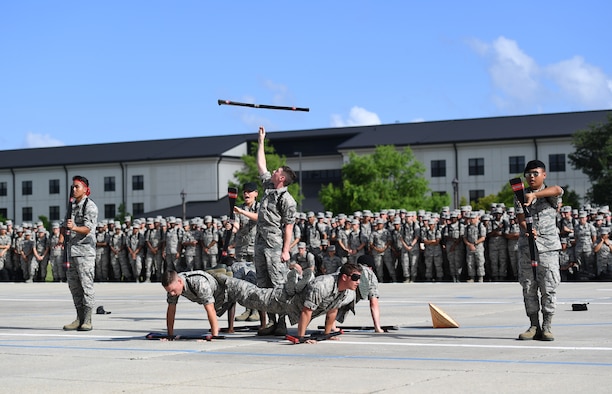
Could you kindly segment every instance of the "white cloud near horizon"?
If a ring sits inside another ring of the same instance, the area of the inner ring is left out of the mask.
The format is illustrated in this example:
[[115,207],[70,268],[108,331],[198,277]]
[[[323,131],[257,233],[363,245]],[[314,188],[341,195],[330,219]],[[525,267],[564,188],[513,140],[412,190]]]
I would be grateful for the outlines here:
[[491,43],[487,43],[477,40],[471,40],[468,44],[474,51],[489,62],[488,72],[493,86],[493,101],[500,109],[520,109],[546,106],[548,104],[561,102],[570,103],[585,108],[592,109],[609,108],[612,104],[612,78],[604,73],[599,67],[587,63],[582,57],[578,56],[547,65],[541,65],[532,57],[521,49],[516,41],[500,36]]
[[377,125],[382,123],[380,119],[376,113],[367,110],[361,107],[355,106],[350,109],[349,114],[347,118],[343,118],[343,116],[338,114],[333,114],[331,117],[331,123],[332,127],[364,126],[371,125]]
[[64,146],[65,143],[55,138],[48,134],[44,134],[29,132],[27,132],[24,141],[24,148],[40,148],[49,147]]

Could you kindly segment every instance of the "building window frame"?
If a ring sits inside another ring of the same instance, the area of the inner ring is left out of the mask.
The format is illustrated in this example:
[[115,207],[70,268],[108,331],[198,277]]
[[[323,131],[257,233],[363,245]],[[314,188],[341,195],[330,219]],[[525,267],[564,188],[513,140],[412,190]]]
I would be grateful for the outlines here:
[[31,180],[25,180],[27,181],[22,181],[22,195],[24,196],[33,194],[33,184]]
[[132,190],[144,190],[144,175],[133,175],[132,178]]
[[484,165],[484,158],[470,158],[468,161],[468,167],[469,175],[472,176],[476,176],[485,175]]
[[431,160],[430,163],[431,178],[438,177],[446,177],[446,160],[442,159],[444,160]]
[[550,154],[549,157],[549,161],[548,172],[565,172],[566,170],[566,155],[562,153],[563,154]]

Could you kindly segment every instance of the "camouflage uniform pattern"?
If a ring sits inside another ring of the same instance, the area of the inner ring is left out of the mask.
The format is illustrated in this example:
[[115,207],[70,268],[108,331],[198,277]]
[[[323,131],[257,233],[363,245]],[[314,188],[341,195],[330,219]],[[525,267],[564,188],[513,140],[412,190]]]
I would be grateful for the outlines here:
[[89,228],[90,232],[86,235],[72,231],[70,235],[68,255],[70,266],[67,271],[67,280],[73,299],[74,304],[77,310],[85,308],[93,308],[95,301],[94,283],[96,254],[95,249],[95,234],[98,216],[98,209],[95,203],[85,196],[78,204],[73,204],[73,220],[76,226],[85,226]]
[[[519,281],[523,288],[523,293],[526,312],[529,317],[538,313],[541,305],[543,313],[552,315],[555,311],[556,297],[556,290],[560,281],[559,254],[561,247],[558,229],[556,223],[556,216],[557,199],[544,198],[546,199],[536,199],[531,205],[531,213],[533,217],[533,228],[537,231],[536,244],[536,258],[538,262],[537,277],[534,278],[529,251],[528,240],[522,228],[519,240]],[[523,206],[515,199],[515,207],[517,215],[524,214]],[[538,297],[538,289],[541,295],[541,302]],[[531,189],[526,189],[525,193],[530,193]],[[543,185],[541,191],[547,186]]]
[[283,244],[283,229],[285,225],[294,224],[296,216],[296,202],[285,187],[276,190],[270,180],[272,175],[268,171],[260,176],[264,187],[264,193],[258,212],[257,233],[255,243],[255,251],[254,260],[258,281],[258,286],[270,288],[283,284],[287,273],[287,264],[281,260]]

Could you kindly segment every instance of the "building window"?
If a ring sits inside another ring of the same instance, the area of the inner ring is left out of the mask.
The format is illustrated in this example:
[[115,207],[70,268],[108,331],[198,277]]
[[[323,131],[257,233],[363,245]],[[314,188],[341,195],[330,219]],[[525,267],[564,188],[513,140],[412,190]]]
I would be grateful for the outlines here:
[[549,166],[548,171],[551,172],[565,172],[566,170],[565,158],[565,154],[552,154],[550,155],[549,156]]
[[4,218],[5,220],[8,216],[8,209],[6,208],[0,208],[0,217]]
[[8,194],[7,186],[7,182],[0,182],[0,196],[7,196]]
[[484,158],[471,158],[473,159],[469,159],[469,174],[470,176],[477,175],[484,175]]
[[22,221],[32,221],[33,217],[32,211],[32,207],[23,207],[22,210]]
[[60,192],[60,183],[59,179],[52,179],[50,180],[49,181],[49,194],[59,194]]
[[446,175],[446,160],[432,160],[431,163],[431,177],[445,177]]
[[32,195],[32,181],[22,181],[22,195]]
[[111,177],[104,177],[104,191],[107,192],[114,192],[115,190],[115,177],[113,176],[109,176]]
[[520,174],[524,171],[525,165],[525,156],[510,156],[509,159],[509,173],[512,174]]
[[107,219],[111,219],[115,217],[116,213],[116,209],[115,204],[105,204],[104,207],[104,218]]
[[60,219],[60,207],[58,206],[50,206],[49,209],[49,220],[52,221],[59,221]]
[[132,176],[132,190],[144,190],[144,176],[142,175],[136,175]]
[[469,197],[470,203],[477,203],[480,198],[484,197],[485,193],[484,195],[485,191],[483,190],[480,189],[476,190],[470,190],[469,193]]
[[132,206],[132,211],[134,216],[140,215],[144,213],[144,203],[133,203]]

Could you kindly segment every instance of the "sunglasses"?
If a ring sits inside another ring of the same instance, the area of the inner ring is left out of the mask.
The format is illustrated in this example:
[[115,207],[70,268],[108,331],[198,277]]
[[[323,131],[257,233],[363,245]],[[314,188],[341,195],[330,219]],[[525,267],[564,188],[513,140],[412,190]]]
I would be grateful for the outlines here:
[[537,171],[534,171],[530,172],[525,172],[524,174],[525,178],[530,177],[538,177],[540,173]]
[[354,273],[349,276],[352,281],[356,281],[360,280],[361,276],[361,274]]

